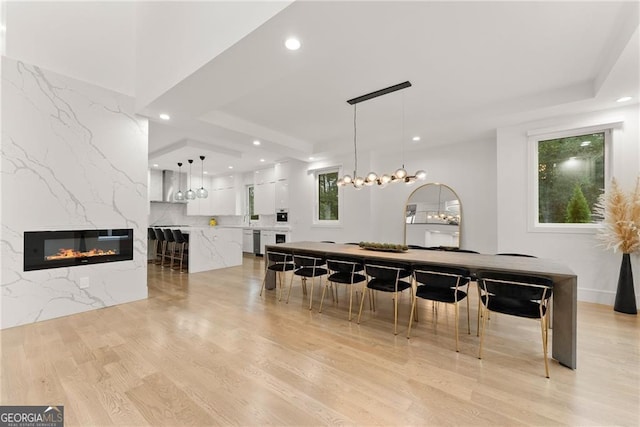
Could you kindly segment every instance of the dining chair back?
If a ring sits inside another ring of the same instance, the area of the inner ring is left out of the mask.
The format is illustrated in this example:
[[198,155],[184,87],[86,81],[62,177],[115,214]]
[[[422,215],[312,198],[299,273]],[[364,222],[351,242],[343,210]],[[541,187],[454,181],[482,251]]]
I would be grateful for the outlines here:
[[[549,378],[548,356],[547,358],[549,300],[553,293],[553,281],[548,277],[533,275],[517,274],[483,270],[476,273],[481,304],[482,309],[484,313],[495,312],[520,317],[540,320],[546,377]],[[483,315],[479,353],[478,357],[482,359],[482,352],[487,316]]]
[[437,302],[441,302],[454,305],[454,316],[455,320],[454,325],[455,330],[456,352],[459,352],[459,308],[458,303],[464,299],[467,301],[467,317],[468,333],[470,333],[470,315],[469,308],[468,287],[470,279],[470,270],[463,268],[434,265],[414,265],[413,272],[414,281],[416,285],[415,297],[413,301],[412,306],[407,333],[407,338],[410,338],[410,334],[416,308],[417,298],[420,298]]
[[337,289],[334,289],[333,284],[338,284],[350,285],[349,298],[349,315],[348,320],[351,321],[352,317],[352,305],[354,284],[366,281],[366,277],[360,273],[364,268],[363,264],[359,261],[354,260],[328,259],[326,263],[330,274],[329,275],[323,289],[319,311],[322,312],[322,308],[327,287],[331,287],[332,291],[332,296],[335,302],[338,303],[338,294]]
[[406,267],[398,265],[394,266],[391,265],[365,264],[365,272],[368,278],[363,286],[358,319],[358,325],[360,322],[364,300],[364,295],[367,291],[373,303],[372,308],[375,313],[375,298],[371,291],[379,291],[389,293],[393,293],[394,307],[394,334],[397,334],[398,306],[398,301],[399,293],[407,289],[411,290],[411,301],[413,301],[413,294],[412,287],[410,283],[401,279],[411,276],[411,270]]
[[286,273],[295,269],[295,266],[293,262],[293,255],[289,254],[272,251],[267,251],[265,258],[265,274],[261,285],[260,296],[261,296],[265,286],[267,278],[269,274],[276,274],[276,286],[280,286],[279,302],[282,299],[283,285]]
[[311,278],[311,290],[309,300],[309,310],[311,310],[313,301],[313,292],[315,277],[320,277],[320,284],[322,284],[322,276],[327,274],[328,270],[324,267],[326,263],[324,258],[302,255],[294,255],[293,257],[295,268],[291,277],[287,300],[288,304],[294,276],[300,276],[303,290],[306,295],[306,283],[308,278]]

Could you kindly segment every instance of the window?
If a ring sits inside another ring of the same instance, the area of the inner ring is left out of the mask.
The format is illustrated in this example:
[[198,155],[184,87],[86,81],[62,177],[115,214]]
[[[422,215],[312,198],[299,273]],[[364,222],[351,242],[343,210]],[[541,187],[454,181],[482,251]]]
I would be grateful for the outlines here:
[[255,214],[255,210],[254,205],[255,207],[254,198],[254,186],[250,185],[252,186],[247,186],[247,202],[249,219],[252,220],[259,220],[259,215]]
[[610,130],[602,129],[595,131],[584,131],[571,134],[542,136],[536,139],[537,176],[536,180],[537,196],[537,225],[552,224],[580,224],[596,222],[600,219],[594,216],[594,206],[605,186],[606,162],[605,154],[607,150]]
[[316,223],[337,223],[339,220],[339,195],[337,183],[339,175],[339,169],[333,169],[329,170],[317,171],[316,176]]

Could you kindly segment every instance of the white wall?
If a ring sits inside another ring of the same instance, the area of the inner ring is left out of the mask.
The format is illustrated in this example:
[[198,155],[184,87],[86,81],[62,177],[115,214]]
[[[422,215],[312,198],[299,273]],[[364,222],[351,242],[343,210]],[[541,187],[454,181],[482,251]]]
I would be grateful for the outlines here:
[[58,2],[39,2],[7,1],[6,6],[6,55],[101,87],[132,96],[134,95],[136,32],[136,2]]
[[[381,189],[376,186],[356,190],[352,187],[342,187],[342,222],[340,227],[328,227],[316,226],[312,223],[315,194],[313,190],[315,185],[313,173],[309,169],[344,165],[351,175],[353,156],[346,153],[343,157],[312,164],[297,163],[290,176],[290,219],[293,240],[329,240],[340,242],[376,241],[402,244],[404,240],[404,208],[409,195],[418,185],[393,184]],[[462,247],[486,253],[494,253],[497,247],[496,226],[496,200],[495,141],[485,141],[417,150],[407,153],[405,165],[409,171],[414,172],[419,169],[426,169],[430,175],[424,183],[437,181],[451,186],[459,195],[462,206]],[[394,171],[401,165],[395,161],[400,158],[396,152],[378,152],[374,153],[359,153],[358,162],[361,176],[371,170],[380,173]]]
[[339,166],[343,164],[352,165],[354,159],[347,157],[345,158],[337,158],[320,163],[290,162],[289,183],[289,224],[292,228],[292,241],[319,241],[326,240],[338,242],[357,242],[369,239],[371,221],[369,208],[370,202],[370,193],[367,188],[357,192],[352,188],[343,188],[339,190],[343,193],[342,218],[340,227],[330,227],[313,224],[315,204],[315,176],[312,169],[327,167]]
[[[0,327],[5,328],[146,298],[147,196],[147,121],[134,116],[134,99],[25,63],[2,57],[2,99],[1,181],[0,242],[1,276]],[[132,228],[134,235],[134,259],[129,261],[24,272],[23,267],[23,232],[30,230],[98,229],[103,228]],[[88,279],[89,287],[83,290],[79,284],[82,278]]]
[[[138,109],[143,108],[165,92],[237,42],[252,31],[289,5],[293,1],[260,1],[154,2],[137,2],[137,47],[136,92]],[[185,28],[183,23],[189,23]]]
[[[528,183],[529,163],[527,131],[557,127],[571,128],[623,120],[624,128],[615,130],[613,136],[612,167],[613,174],[626,190],[631,190],[640,169],[640,135],[638,129],[639,110],[636,106],[588,114],[554,118],[544,121],[524,124],[497,130],[497,183],[498,251],[503,252],[522,252],[556,260],[569,266],[578,275],[578,299],[613,305],[621,259],[621,255],[597,247],[598,242],[594,234],[535,232],[528,231]],[[632,259],[636,284],[636,297],[639,296],[640,259],[636,254]]]
[[[486,253],[494,253],[497,247],[496,226],[496,178],[495,141],[479,141],[467,143],[414,150],[405,153],[405,167],[410,174],[422,168],[429,174],[423,183],[436,182],[448,185],[458,194],[461,204],[461,240],[460,247]],[[417,188],[416,184],[409,186],[402,184],[395,184],[384,189],[370,188],[372,195],[372,234],[375,241],[392,242],[402,242],[404,234],[404,207],[411,192]],[[383,152],[376,153],[373,168],[377,173],[391,173],[400,166],[397,153]]]

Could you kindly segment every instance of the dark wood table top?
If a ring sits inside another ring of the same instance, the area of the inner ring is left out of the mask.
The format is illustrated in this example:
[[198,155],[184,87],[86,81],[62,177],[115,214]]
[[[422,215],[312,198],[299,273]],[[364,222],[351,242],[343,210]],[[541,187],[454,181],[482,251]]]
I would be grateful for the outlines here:
[[511,256],[467,253],[446,251],[410,249],[404,252],[386,252],[363,249],[356,245],[340,244],[306,241],[266,245],[266,250],[297,254],[309,254],[323,257],[340,256],[351,257],[359,259],[389,261],[410,264],[432,264],[465,267],[473,272],[485,269],[516,273],[543,275],[556,279],[562,279],[570,277],[576,277],[575,273],[565,265],[549,259]]

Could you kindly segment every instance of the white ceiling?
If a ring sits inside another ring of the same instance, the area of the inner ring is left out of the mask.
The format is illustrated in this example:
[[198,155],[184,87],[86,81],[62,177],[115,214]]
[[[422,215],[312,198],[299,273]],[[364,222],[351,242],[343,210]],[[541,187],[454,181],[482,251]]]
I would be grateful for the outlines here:
[[[150,163],[165,169],[176,169],[178,160],[186,163],[187,156],[207,155],[204,168],[212,174],[227,173],[229,164],[237,171],[252,170],[288,157],[306,160],[312,155],[317,159],[353,150],[353,108],[345,100],[410,79],[413,87],[358,104],[358,145],[361,150],[377,150],[390,142],[399,144],[404,135],[409,150],[444,144],[493,138],[496,128],[571,112],[592,111],[620,106],[614,101],[623,94],[635,97],[630,103],[637,103],[640,92],[638,2],[319,2],[297,1],[148,105],[142,112],[150,118]],[[300,51],[292,52],[283,48],[284,39],[294,34],[303,42]],[[162,123],[157,117],[160,112],[170,113],[173,119]],[[410,142],[413,135],[421,135],[420,143]],[[263,143],[259,148],[251,143],[257,138]]]

